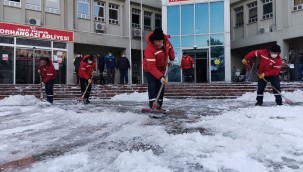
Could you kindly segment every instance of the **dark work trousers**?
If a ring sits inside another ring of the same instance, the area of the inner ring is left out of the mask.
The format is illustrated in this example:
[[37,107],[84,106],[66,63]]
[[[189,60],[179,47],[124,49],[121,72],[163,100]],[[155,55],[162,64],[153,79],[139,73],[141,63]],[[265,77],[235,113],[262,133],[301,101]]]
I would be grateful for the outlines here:
[[128,69],[120,69],[120,84],[128,84]]
[[53,80],[51,80],[46,83],[45,84],[45,90],[47,98],[47,101],[51,103],[53,103],[53,90],[54,82],[56,81]]
[[[263,95],[265,88],[267,84],[263,79],[259,79],[258,82],[257,99],[256,97],[257,103],[258,101],[261,105],[263,102]],[[279,76],[272,76],[270,77],[265,77],[266,80],[271,83],[272,86],[276,88],[279,92],[281,92]],[[275,96],[276,100],[275,100],[278,105],[280,105],[282,104],[282,100],[281,96],[277,91],[273,89],[273,92]]]
[[80,79],[78,75],[78,72],[76,72],[76,77],[77,79],[76,84],[79,84],[79,81]]
[[108,84],[111,84],[109,83],[114,84],[115,78],[115,68],[107,68],[107,78]]
[[188,68],[190,69],[186,69],[182,70],[184,71],[184,78],[185,82],[193,82],[193,68]]
[[100,73],[100,84],[105,84],[106,83],[104,77],[103,78],[103,73]]
[[[154,101],[155,101],[159,91],[162,84],[160,80],[157,79],[149,73],[147,71],[145,74],[147,79],[148,89],[149,103],[149,107],[152,108]],[[163,88],[159,98],[158,102],[157,102],[159,106],[157,108],[161,109],[160,108],[162,107],[164,92],[164,86]]]
[[[82,95],[83,95],[85,91],[88,84],[88,80],[84,79],[85,78],[80,78],[81,90]],[[91,90],[91,86],[92,88],[91,83],[88,87],[87,91],[84,96],[84,98],[89,99],[89,97]]]

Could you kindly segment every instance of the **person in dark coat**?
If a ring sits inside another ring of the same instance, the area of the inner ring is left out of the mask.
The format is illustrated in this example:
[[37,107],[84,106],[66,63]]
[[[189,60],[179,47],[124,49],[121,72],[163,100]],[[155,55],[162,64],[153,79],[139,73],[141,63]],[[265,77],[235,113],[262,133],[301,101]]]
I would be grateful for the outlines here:
[[108,55],[105,56],[105,62],[107,70],[107,74],[108,84],[114,84],[115,79],[115,75],[116,61],[115,57],[113,56],[111,51],[109,51]]
[[100,73],[100,84],[105,84],[105,80],[103,76],[104,69],[105,67],[105,63],[104,58],[101,54],[97,54],[98,69]]
[[122,55],[118,61],[118,62],[117,66],[120,72],[120,84],[128,84],[128,71],[130,68],[130,63],[128,59],[125,55],[126,54],[122,54]]
[[39,60],[39,71],[41,78],[41,82],[39,85],[41,88],[44,84],[45,86],[45,90],[48,102],[53,103],[53,88],[54,84],[57,74],[56,69],[55,71],[54,66],[52,62],[49,58],[45,57],[41,57]]
[[79,84],[80,77],[79,79],[78,73],[81,61],[82,61],[82,54],[78,53],[80,54],[77,54],[76,58],[74,60],[75,73],[76,73],[77,80],[76,84]]

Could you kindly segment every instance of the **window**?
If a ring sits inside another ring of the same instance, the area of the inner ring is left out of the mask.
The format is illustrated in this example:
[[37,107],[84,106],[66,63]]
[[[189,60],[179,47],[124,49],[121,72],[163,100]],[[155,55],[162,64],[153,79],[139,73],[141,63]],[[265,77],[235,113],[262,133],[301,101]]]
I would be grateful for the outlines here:
[[218,1],[220,2],[211,2],[210,5],[210,33],[220,33],[224,32],[224,2],[222,1]]
[[41,11],[41,0],[26,0],[26,9],[30,9],[34,10]]
[[180,6],[168,6],[167,9],[167,33],[170,35],[180,35]]
[[303,9],[303,0],[294,0],[294,5],[293,9],[294,11],[301,10]]
[[140,12],[142,12],[138,9],[134,9],[133,7],[132,12],[132,27],[135,28],[140,28]]
[[105,22],[105,2],[97,1],[95,0],[94,5],[94,17],[95,21],[98,21]]
[[248,23],[253,23],[257,22],[258,17],[257,16],[257,1],[254,2],[247,5],[249,10],[249,19]]
[[78,0],[78,18],[89,19],[90,19],[90,5],[89,0]]
[[273,11],[272,0],[262,0],[263,6],[263,16],[262,18],[264,19],[268,19],[273,17]]
[[161,28],[162,26],[162,15],[160,14],[155,14],[155,28]]
[[60,7],[59,9],[60,5],[59,3],[60,1],[58,0],[46,0],[45,9],[46,12],[58,14],[60,13],[60,9],[59,11]]
[[[195,4],[195,33],[198,34],[208,34],[209,32],[209,5],[210,4],[206,3]],[[196,40],[198,45],[198,37]],[[203,40],[204,43],[204,38]],[[203,38],[205,37],[201,37]]]
[[4,5],[15,7],[17,7],[21,8],[21,0],[4,0]]
[[113,4],[109,4],[109,23],[113,24],[117,24],[120,22],[118,22],[119,20],[118,15],[119,5]]
[[244,23],[244,19],[243,6],[237,8],[235,8],[236,20],[235,27],[242,27]]
[[[182,23],[181,28],[181,34],[184,35],[193,35],[194,33],[194,5],[192,4],[188,5],[182,5],[181,8],[181,19]],[[189,40],[189,38],[185,37],[185,40]],[[193,43],[192,43],[191,47],[195,44]],[[183,38],[182,39],[183,41]],[[191,41],[191,38],[190,39]],[[183,45],[183,42],[182,43]]]
[[144,29],[147,30],[151,30],[151,17],[152,13],[150,12],[144,11]]

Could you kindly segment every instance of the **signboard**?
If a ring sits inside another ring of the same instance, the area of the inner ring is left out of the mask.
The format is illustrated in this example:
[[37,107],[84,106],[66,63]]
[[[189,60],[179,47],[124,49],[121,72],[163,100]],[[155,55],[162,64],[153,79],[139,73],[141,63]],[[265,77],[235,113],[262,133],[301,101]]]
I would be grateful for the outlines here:
[[8,61],[8,54],[2,54],[2,60],[4,61]]
[[12,24],[1,22],[0,23],[0,35],[8,35],[20,37],[32,38],[49,40],[56,41],[73,42],[74,40],[74,33],[70,31],[58,30],[45,28],[33,26],[22,25],[16,24]]

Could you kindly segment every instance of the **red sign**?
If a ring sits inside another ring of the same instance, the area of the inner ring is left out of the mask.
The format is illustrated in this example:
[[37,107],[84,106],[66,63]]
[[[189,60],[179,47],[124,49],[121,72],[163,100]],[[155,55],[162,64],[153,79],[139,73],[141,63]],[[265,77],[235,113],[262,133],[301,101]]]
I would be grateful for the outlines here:
[[169,2],[177,2],[186,1],[190,1],[188,0],[169,0]]
[[57,41],[72,42],[74,41],[74,33],[70,31],[59,30],[43,28],[41,27],[23,25],[13,24],[6,23],[0,22],[0,35],[10,35],[14,36],[31,38],[42,39]]

